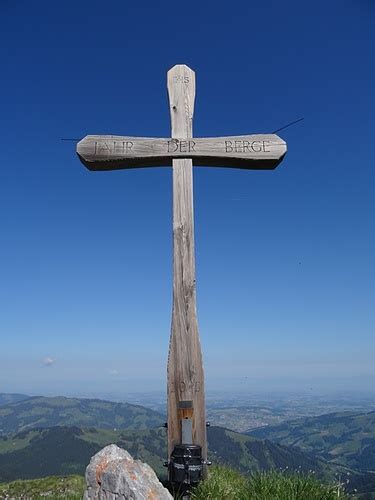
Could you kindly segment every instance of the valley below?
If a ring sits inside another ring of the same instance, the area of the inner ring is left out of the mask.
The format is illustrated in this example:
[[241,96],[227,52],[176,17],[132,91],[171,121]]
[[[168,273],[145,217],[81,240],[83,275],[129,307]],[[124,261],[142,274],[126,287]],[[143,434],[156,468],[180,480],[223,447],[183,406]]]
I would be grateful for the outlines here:
[[[310,397],[259,398],[250,400],[243,395],[236,399],[208,398],[208,416],[212,426],[208,428],[209,459],[215,464],[223,464],[246,474],[258,471],[277,470],[300,473],[314,473],[321,481],[331,483],[344,478],[348,492],[370,496],[375,492],[375,416],[371,398],[363,397],[355,401],[341,397],[326,403],[323,397],[318,401]],[[138,396],[136,401],[126,402],[84,398],[50,397],[0,394],[0,484],[20,479],[27,480],[49,476],[83,475],[91,457],[107,444],[115,443],[151,466],[161,479],[166,477],[166,469],[162,466],[167,454],[166,447],[165,413],[162,400],[156,401],[148,398],[148,407],[141,404],[143,398]]]

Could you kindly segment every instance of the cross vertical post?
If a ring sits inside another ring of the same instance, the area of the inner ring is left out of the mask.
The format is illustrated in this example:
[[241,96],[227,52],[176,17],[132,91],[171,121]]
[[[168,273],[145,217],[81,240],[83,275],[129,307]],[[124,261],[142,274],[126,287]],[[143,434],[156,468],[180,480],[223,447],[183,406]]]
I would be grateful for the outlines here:
[[[201,446],[203,460],[207,458],[203,364],[198,329],[196,307],[193,201],[192,159],[173,159],[173,299],[172,322],[168,361],[168,455],[169,459],[175,446],[179,444],[195,444]],[[168,73],[168,88],[172,129],[172,139],[187,139],[192,137],[192,124],[195,94],[195,73],[185,65],[176,65]],[[191,436],[189,440],[189,428]]]

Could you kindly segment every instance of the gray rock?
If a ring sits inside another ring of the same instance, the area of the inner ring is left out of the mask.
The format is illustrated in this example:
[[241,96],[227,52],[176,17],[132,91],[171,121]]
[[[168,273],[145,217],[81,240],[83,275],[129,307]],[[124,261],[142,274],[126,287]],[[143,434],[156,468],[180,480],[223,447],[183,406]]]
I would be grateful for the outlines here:
[[86,490],[84,494],[84,500],[154,500],[173,500],[172,496],[161,484],[152,468],[146,464],[138,460],[134,460],[127,451],[113,444],[104,448],[90,459],[90,463],[86,470]]

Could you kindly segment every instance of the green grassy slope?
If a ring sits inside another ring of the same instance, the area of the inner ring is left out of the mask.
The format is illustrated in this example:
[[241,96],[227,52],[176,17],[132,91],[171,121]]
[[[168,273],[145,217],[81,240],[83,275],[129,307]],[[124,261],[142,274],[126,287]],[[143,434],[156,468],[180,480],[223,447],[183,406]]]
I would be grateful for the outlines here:
[[0,499],[7,499],[11,498],[15,499],[26,498],[29,500],[39,499],[46,497],[55,499],[78,500],[82,499],[85,487],[84,476],[77,476],[55,477],[53,476],[40,479],[28,480],[20,480],[8,483],[0,484]]
[[272,443],[271,441],[257,439],[232,431],[218,427],[213,427],[209,429],[208,437],[210,458],[215,463],[228,465],[242,472],[277,469],[285,469],[305,471],[313,470],[321,477],[331,478],[334,473],[334,471],[326,467],[326,464],[305,453],[290,448],[282,445]]
[[0,435],[5,434],[19,432],[26,429],[59,426],[97,427],[101,428],[144,429],[158,426],[165,420],[164,416],[157,412],[144,407],[125,403],[118,403],[93,399],[83,399],[59,397],[31,397],[25,400],[4,405],[0,407]]
[[375,411],[358,414],[359,413],[342,412],[294,420],[278,425],[250,431],[249,435],[259,438],[266,438],[284,445],[296,447],[304,451],[312,453],[323,459],[358,469],[375,471]]
[[160,476],[166,471],[162,465],[166,455],[165,445],[166,441],[165,430],[160,428],[141,431],[94,429],[83,429],[76,427],[53,427],[44,429],[25,431],[18,434],[0,438],[0,482],[11,481],[17,479],[30,479],[53,475],[84,474],[91,457],[106,445],[115,443],[129,451],[133,456],[149,463]]

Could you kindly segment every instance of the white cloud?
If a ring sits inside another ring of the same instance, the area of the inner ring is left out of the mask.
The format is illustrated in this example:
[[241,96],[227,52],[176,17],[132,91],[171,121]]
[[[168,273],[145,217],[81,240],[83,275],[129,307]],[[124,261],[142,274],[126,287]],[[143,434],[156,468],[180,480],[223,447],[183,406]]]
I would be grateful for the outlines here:
[[42,360],[42,364],[45,366],[52,366],[55,362],[56,360],[54,358],[50,357],[46,357]]
[[110,375],[111,375],[115,376],[119,374],[118,370],[114,369],[110,369],[112,370],[109,370]]

